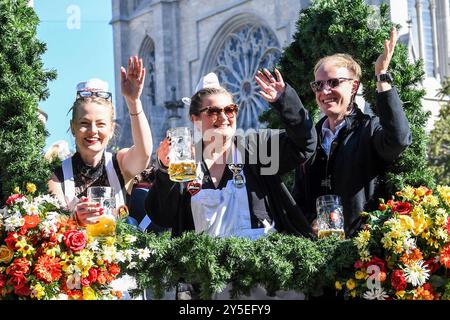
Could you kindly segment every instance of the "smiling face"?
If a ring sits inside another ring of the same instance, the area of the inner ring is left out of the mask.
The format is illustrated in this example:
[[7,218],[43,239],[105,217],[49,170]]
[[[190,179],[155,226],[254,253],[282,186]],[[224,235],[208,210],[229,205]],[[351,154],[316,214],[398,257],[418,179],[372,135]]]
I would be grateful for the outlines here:
[[[220,135],[229,138],[233,136],[236,130],[236,126],[237,112],[228,116],[223,111],[214,115],[209,115],[206,110],[196,115],[191,115],[197,128],[201,130],[203,136]],[[227,93],[218,93],[203,97],[200,110],[210,107],[216,107],[222,109],[233,104],[233,101],[231,95]]]
[[[350,103],[351,103],[353,94],[357,88],[356,80],[341,80],[338,86],[332,88],[328,85],[324,85],[323,90],[315,93],[316,101],[323,113],[331,119],[338,120],[342,120],[350,111],[347,110]],[[315,80],[326,80],[334,78],[340,78],[355,79],[355,76],[345,67],[340,67],[336,66],[331,62],[326,62],[317,69],[315,76]]]
[[112,105],[107,105],[89,100],[88,101],[80,104],[76,107],[71,124],[71,129],[74,136],[77,150],[81,155],[83,159],[91,157],[103,152],[106,148],[109,141],[113,135],[114,129],[114,124],[112,120]]

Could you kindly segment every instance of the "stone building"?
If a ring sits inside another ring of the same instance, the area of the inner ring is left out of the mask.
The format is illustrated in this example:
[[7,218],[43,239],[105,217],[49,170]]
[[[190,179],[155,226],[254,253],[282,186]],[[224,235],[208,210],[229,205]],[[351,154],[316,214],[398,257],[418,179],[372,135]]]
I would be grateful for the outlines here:
[[[187,114],[188,110],[181,101],[181,97],[190,97],[200,77],[209,72],[216,72],[222,84],[232,91],[241,108],[237,125],[243,128],[258,127],[258,115],[268,106],[258,95],[258,88],[252,76],[259,67],[272,67],[284,49],[292,40],[299,11],[311,3],[307,0],[112,0],[113,17],[111,23],[113,27],[116,80],[116,93],[117,117],[121,135],[118,141],[119,146],[131,145],[131,133],[125,104],[120,94],[120,65],[126,65],[128,56],[138,54],[143,57],[148,71],[143,96],[144,110],[151,124],[155,148],[169,127],[189,125]],[[408,44],[412,61],[421,57],[425,60],[426,78],[423,84],[428,91],[423,105],[437,115],[439,108],[436,92],[442,79],[450,75],[449,20],[449,0],[388,0],[391,7],[391,17],[393,21],[402,25],[400,40]],[[381,0],[366,0],[369,5],[379,6]],[[359,105],[364,105],[360,98]]]

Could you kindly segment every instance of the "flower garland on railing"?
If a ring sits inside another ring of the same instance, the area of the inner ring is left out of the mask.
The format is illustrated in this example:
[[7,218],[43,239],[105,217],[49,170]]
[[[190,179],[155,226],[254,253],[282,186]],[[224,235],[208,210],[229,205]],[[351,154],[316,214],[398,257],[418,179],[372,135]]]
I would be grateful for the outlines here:
[[84,229],[80,229],[64,210],[60,206],[59,202],[53,197],[48,195],[34,196],[36,188],[33,184],[27,184],[27,192],[23,193],[19,190],[8,198],[5,205],[0,211],[0,299],[82,299],[86,300],[101,299],[120,299],[124,292],[113,289],[112,284],[119,275],[120,271],[119,262],[123,263],[132,259],[133,254],[138,255],[139,251],[132,246],[134,236],[125,233],[115,238],[111,237],[100,241],[86,236]]
[[448,272],[450,265],[450,186],[438,186],[435,195],[431,189],[422,186],[418,188],[407,187],[396,193],[396,199],[390,200],[386,203],[382,202],[377,211],[366,213],[367,221],[364,230],[360,231],[353,241],[358,250],[359,258],[355,263],[352,273],[346,277],[341,277],[335,284],[337,289],[345,291],[345,296],[369,299],[435,300],[440,299],[450,299],[450,276]]
[[200,299],[210,299],[231,283],[231,296],[248,295],[254,286],[263,285],[270,295],[279,290],[298,290],[309,296],[320,296],[326,288],[335,288],[343,298],[355,297],[366,299],[450,299],[450,283],[447,271],[450,266],[450,187],[439,186],[436,195],[426,187],[414,188],[408,187],[396,193],[397,198],[381,204],[379,210],[365,214],[366,224],[354,239],[344,241],[331,237],[315,241],[304,238],[275,233],[254,241],[241,238],[219,238],[188,232],[177,238],[171,238],[169,232],[161,235],[142,232],[122,219],[118,219],[116,237],[111,237],[101,242],[90,238],[72,222],[53,197],[47,195],[32,197],[33,188],[30,184],[27,196],[19,193],[12,195],[4,208],[0,210],[0,299],[16,298],[25,299],[119,299],[123,293],[113,289],[111,284],[116,278],[128,275],[136,279],[136,287],[130,294],[137,295],[150,288],[154,298],[161,298],[165,292],[172,289],[181,281],[200,284]]
[[183,233],[182,237],[171,239],[169,233],[159,236],[148,233],[141,233],[129,225],[121,224],[117,227],[127,233],[133,232],[137,238],[135,245],[149,249],[149,255],[146,260],[140,259],[134,262],[132,268],[123,265],[124,272],[136,278],[138,289],[136,294],[145,288],[151,288],[156,298],[161,298],[164,292],[174,288],[181,279],[188,283],[196,283],[200,285],[200,299],[210,299],[216,293],[221,292],[227,284],[232,283],[231,296],[236,297],[241,294],[248,295],[251,289],[258,284],[263,285],[270,295],[278,290],[297,290],[311,296],[321,295],[324,287],[333,288],[335,279],[340,270],[351,267],[357,256],[356,250],[350,240],[342,241],[333,237],[313,241],[305,238],[274,233],[254,241],[241,238],[218,238],[192,232]]

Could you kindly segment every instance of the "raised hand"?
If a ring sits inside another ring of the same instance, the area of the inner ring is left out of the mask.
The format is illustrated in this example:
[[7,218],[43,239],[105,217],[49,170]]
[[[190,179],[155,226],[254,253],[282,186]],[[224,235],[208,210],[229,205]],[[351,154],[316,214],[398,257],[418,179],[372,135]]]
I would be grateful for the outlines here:
[[76,219],[80,226],[84,226],[88,224],[93,224],[98,223],[98,217],[104,213],[104,208],[100,207],[100,203],[90,202],[87,197],[83,197],[77,205],[76,204],[75,211]]
[[380,55],[376,61],[375,66],[375,74],[377,74],[386,73],[388,69],[390,62],[394,52],[395,47],[398,37],[397,31],[395,27],[394,26],[391,30],[390,35],[390,39],[384,41],[384,52]]
[[257,71],[257,75],[255,75],[255,79],[262,89],[263,90],[259,92],[263,98],[267,101],[271,103],[277,101],[280,96],[284,93],[286,85],[280,73],[276,68],[275,70],[276,80],[273,76],[266,68],[263,68],[264,73]]
[[159,160],[165,167],[169,167],[170,162],[169,159],[168,154],[169,156],[170,143],[169,139],[166,137],[162,142],[161,140],[159,147],[157,151],[157,155]]
[[136,56],[129,58],[128,65],[128,70],[121,66],[121,89],[122,93],[126,99],[135,101],[139,99],[141,95],[143,89],[146,71],[146,70],[143,66],[143,61]]

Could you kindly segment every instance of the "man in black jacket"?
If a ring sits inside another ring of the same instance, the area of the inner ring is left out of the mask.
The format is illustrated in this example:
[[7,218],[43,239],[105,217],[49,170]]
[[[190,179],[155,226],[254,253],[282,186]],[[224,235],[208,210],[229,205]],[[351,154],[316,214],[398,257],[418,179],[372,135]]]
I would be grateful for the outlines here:
[[315,227],[317,197],[326,194],[335,194],[341,197],[344,210],[344,227],[347,238],[353,236],[361,226],[361,211],[375,209],[378,198],[382,195],[382,177],[388,167],[411,142],[410,128],[396,90],[391,85],[392,79],[387,72],[397,39],[397,31],[392,28],[390,40],[385,40],[384,51],[375,62],[375,75],[377,83],[376,107],[378,116],[370,116],[362,113],[354,101],[358,88],[361,75],[361,67],[348,54],[337,54],[323,58],[314,66],[315,80],[310,84],[315,93],[317,103],[325,116],[317,123],[316,128],[319,139],[314,156],[296,170],[296,176],[293,194],[296,201],[303,209],[310,223]]

